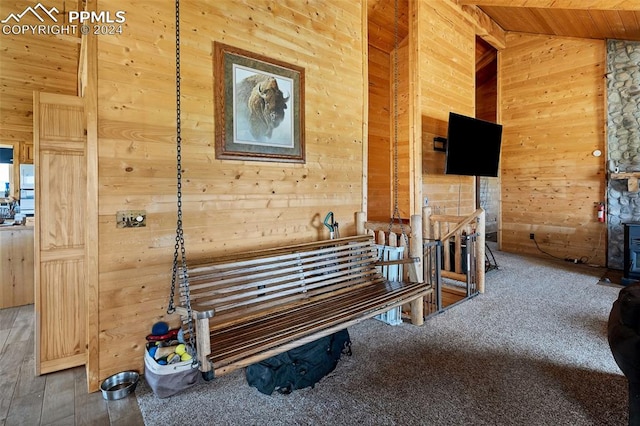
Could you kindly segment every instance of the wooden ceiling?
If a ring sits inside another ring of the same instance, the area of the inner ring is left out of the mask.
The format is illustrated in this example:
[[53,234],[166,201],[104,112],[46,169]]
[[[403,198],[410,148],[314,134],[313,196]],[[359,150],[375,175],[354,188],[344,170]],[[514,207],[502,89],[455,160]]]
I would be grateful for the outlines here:
[[596,39],[611,39],[640,40],[640,0],[457,0],[460,5],[477,6],[506,31]]
[[[377,48],[386,52],[390,52],[394,49],[395,43],[395,0],[367,0],[368,20],[368,32],[369,44]],[[398,44],[408,35],[408,0],[397,0],[398,4]]]
[[[452,0],[463,6],[476,6],[506,31],[596,39],[607,39],[640,40],[640,0]],[[394,45],[395,0],[367,0],[369,33],[369,44],[390,53]],[[399,40],[403,40],[408,33],[408,0],[398,0],[398,32]]]
[[[607,39],[640,40],[640,0],[452,0],[463,6],[475,6],[487,15],[505,31],[595,39]],[[394,47],[395,0],[367,0],[369,35],[369,44],[386,52],[392,51]],[[479,40],[476,46],[476,70],[479,83],[491,78],[495,62],[496,52],[492,46]],[[408,34],[409,0],[398,0],[398,37],[401,42]]]

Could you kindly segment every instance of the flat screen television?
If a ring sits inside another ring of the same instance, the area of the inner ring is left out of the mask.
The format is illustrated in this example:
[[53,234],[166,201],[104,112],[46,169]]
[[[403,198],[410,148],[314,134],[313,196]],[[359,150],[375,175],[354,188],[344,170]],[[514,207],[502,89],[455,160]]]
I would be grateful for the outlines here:
[[445,174],[498,177],[502,134],[502,125],[450,112],[449,116],[445,163]]

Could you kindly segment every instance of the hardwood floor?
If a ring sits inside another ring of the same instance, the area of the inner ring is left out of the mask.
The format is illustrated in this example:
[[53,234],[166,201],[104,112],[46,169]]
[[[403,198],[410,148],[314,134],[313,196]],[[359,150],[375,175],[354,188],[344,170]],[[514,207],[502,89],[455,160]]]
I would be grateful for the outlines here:
[[34,350],[34,305],[0,309],[0,426],[27,425],[118,425],[135,426],[144,424],[135,396],[130,395],[120,400],[112,401],[105,401],[101,392],[87,393],[85,367],[79,367],[35,377]]

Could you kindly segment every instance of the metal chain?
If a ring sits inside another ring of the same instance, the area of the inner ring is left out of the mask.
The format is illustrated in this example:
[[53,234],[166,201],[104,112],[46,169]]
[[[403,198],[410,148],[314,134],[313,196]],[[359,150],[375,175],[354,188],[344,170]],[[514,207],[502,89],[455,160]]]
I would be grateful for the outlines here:
[[[171,314],[175,312],[175,304],[174,299],[175,295],[176,283],[179,277],[178,266],[178,261],[180,256],[182,275],[182,282],[184,301],[187,312],[187,317],[186,322],[190,347],[195,350],[192,312],[190,299],[189,278],[186,257],[182,212],[182,157],[181,153],[182,149],[181,124],[181,92],[180,85],[181,81],[180,70],[180,16],[179,11],[180,7],[179,0],[176,0],[175,4],[176,16],[176,121],[176,156],[177,190],[177,219],[174,256],[173,262],[170,298],[168,306],[167,313]],[[198,365],[197,357],[193,356],[193,364]]]
[[393,195],[394,199],[394,208],[392,217],[389,224],[389,232],[391,234],[393,222],[397,219],[408,250],[409,246],[408,238],[405,231],[404,226],[400,217],[398,198],[398,183],[399,179],[398,172],[398,100],[399,70],[398,58],[399,36],[399,23],[399,11],[398,0],[395,0],[394,39],[394,46],[395,50],[393,67],[394,71],[393,103],[394,119],[393,157],[394,169]]
[[[182,193],[181,189],[182,183],[181,150],[181,133],[180,82],[180,51],[179,18],[179,0],[176,0],[175,6],[176,20],[176,81],[176,144],[177,154],[176,158],[177,176],[177,223],[173,264],[170,298],[167,313],[172,315],[175,311],[175,305],[174,301],[176,282],[178,278],[178,257],[184,248],[184,239],[182,231]],[[184,260],[184,253],[182,259]]]

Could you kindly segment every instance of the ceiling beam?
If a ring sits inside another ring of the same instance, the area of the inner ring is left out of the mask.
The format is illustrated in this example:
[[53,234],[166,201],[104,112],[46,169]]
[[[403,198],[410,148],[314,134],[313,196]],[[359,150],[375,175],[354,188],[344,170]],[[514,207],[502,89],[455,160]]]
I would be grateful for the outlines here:
[[640,1],[636,0],[457,0],[459,5],[463,6],[510,7],[544,8],[561,9],[592,9],[597,10],[640,11]]
[[491,49],[484,53],[481,57],[476,60],[476,72],[483,69],[496,59],[497,54],[497,50]]
[[467,15],[469,19],[475,26],[476,34],[495,48],[502,51],[506,46],[506,33],[500,26],[481,10],[477,7],[469,5],[462,5],[461,10]]

